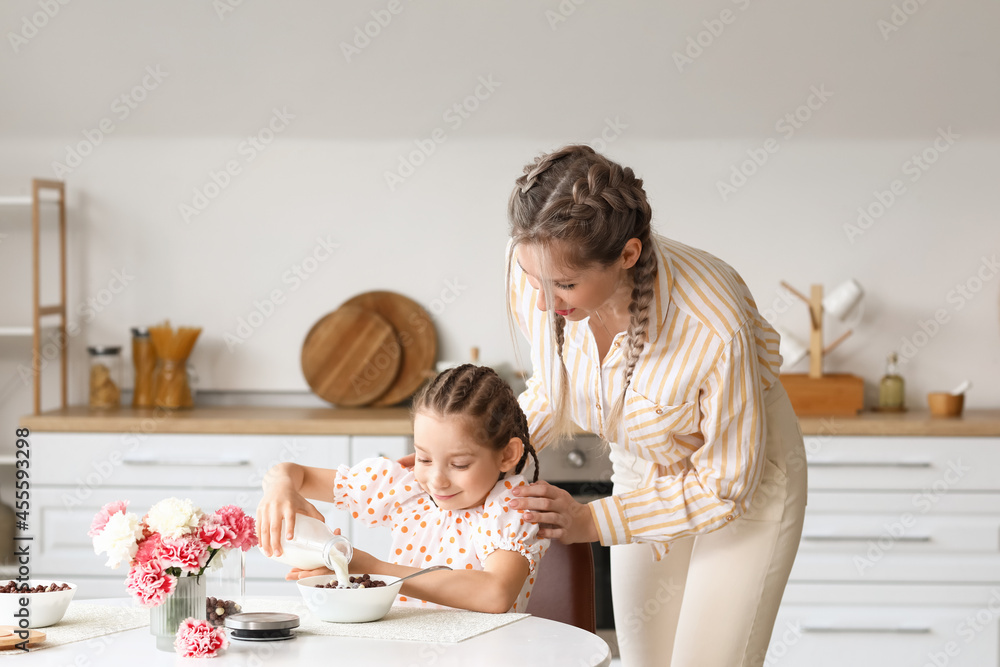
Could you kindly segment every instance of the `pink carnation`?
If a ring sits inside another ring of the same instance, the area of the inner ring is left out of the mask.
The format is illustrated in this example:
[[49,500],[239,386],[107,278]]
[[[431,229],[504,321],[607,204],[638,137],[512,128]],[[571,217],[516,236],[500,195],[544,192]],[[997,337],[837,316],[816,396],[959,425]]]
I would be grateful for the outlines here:
[[205,620],[200,620],[193,618],[186,618],[178,628],[174,644],[176,652],[183,657],[208,658],[216,657],[219,651],[228,648],[229,642],[223,629],[214,627]]
[[198,573],[206,564],[210,555],[207,548],[206,544],[196,537],[189,537],[175,539],[165,538],[161,540],[159,551],[159,561],[165,567],[178,567],[184,572]]
[[176,577],[167,574],[157,560],[149,560],[144,564],[133,567],[126,578],[126,588],[139,602],[142,607],[153,607],[162,604],[168,595],[174,591],[176,584]]
[[239,548],[245,551],[258,544],[256,533],[255,520],[238,507],[234,505],[228,505],[217,510],[213,516],[213,520],[217,520],[226,529],[227,533],[232,535],[228,544],[223,548]]
[[157,533],[152,533],[139,542],[138,549],[133,559],[133,564],[140,565],[144,565],[151,560],[158,560],[160,555],[161,536]]
[[213,514],[206,518],[199,530],[199,538],[209,547],[216,549],[228,549],[233,547],[232,541],[238,536],[235,531],[224,523],[221,518]]
[[118,513],[125,513],[129,501],[118,500],[107,504],[94,516],[88,535],[90,537],[97,537],[103,531],[111,516]]

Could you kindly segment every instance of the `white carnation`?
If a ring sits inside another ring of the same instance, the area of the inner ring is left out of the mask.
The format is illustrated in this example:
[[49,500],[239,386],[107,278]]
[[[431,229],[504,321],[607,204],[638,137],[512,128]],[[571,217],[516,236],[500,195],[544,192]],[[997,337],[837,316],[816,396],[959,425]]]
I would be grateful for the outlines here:
[[103,530],[93,541],[95,553],[107,552],[108,556],[107,566],[116,569],[123,563],[129,563],[136,554],[138,547],[138,541],[142,538],[143,530],[139,517],[135,514],[119,512],[111,516]]
[[220,570],[224,564],[224,560],[227,554],[227,550],[221,549],[215,553],[211,560],[209,564],[209,571],[215,571]]
[[151,531],[160,533],[163,538],[179,538],[189,534],[197,528],[203,517],[201,509],[194,505],[190,499],[182,500],[175,498],[169,498],[159,502],[152,507],[146,517],[146,523]]

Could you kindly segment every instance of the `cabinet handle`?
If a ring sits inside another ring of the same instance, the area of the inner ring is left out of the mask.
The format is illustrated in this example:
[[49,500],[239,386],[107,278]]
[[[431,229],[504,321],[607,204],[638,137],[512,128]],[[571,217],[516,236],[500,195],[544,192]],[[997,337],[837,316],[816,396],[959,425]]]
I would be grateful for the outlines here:
[[929,468],[933,465],[931,461],[859,461],[828,459],[815,459],[807,461],[809,466],[818,467],[850,467],[873,468]]
[[155,458],[125,457],[122,462],[129,465],[152,466],[183,466],[187,467],[220,466],[236,467],[248,465],[252,462],[248,459],[197,459],[193,458],[189,459],[179,458],[175,459],[167,458]]
[[[801,536],[803,540],[810,541],[837,542],[876,541],[887,536],[885,535],[860,535],[813,534]],[[888,536],[895,542],[919,542],[924,543],[932,541],[932,537],[928,535],[906,535],[897,537]]]
[[811,626],[803,625],[801,629],[805,633],[866,633],[870,634],[874,633],[885,634],[930,634],[933,629],[929,626],[906,626],[884,627],[848,626],[829,626],[819,625]]

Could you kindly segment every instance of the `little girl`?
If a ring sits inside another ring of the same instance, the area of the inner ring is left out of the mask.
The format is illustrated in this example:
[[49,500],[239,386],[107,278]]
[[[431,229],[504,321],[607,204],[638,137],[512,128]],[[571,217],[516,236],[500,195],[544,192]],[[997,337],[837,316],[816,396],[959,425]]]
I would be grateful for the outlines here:
[[[509,507],[513,488],[527,484],[521,473],[530,454],[536,464],[532,481],[538,480],[537,457],[529,441],[526,418],[509,386],[490,368],[467,364],[439,374],[416,395],[413,405],[415,467],[411,470],[385,458],[370,458],[351,468],[343,465],[334,470],[283,463],[269,469],[263,483],[265,493],[256,512],[261,547],[267,555],[279,555],[282,525],[290,538],[296,513],[325,519],[306,498],[329,502],[373,526],[384,525],[391,528],[393,543],[388,563],[357,549],[350,564],[350,572],[404,576],[433,565],[448,565],[453,571],[432,572],[402,584],[398,603],[427,607],[445,606],[494,613],[525,610],[537,568],[549,541],[538,537],[538,525],[525,521],[522,512]],[[324,568],[310,571],[291,570],[288,579],[331,573]]]

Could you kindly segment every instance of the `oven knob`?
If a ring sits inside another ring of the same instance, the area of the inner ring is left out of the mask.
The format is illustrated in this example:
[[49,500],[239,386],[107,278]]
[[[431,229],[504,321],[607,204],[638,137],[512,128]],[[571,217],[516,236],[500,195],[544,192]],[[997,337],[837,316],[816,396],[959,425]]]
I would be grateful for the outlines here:
[[578,449],[574,449],[567,454],[567,461],[572,467],[579,468],[585,467],[586,459],[585,453]]

